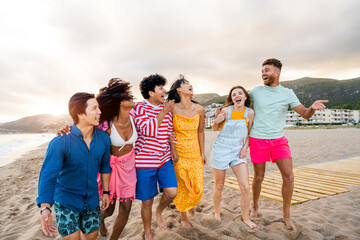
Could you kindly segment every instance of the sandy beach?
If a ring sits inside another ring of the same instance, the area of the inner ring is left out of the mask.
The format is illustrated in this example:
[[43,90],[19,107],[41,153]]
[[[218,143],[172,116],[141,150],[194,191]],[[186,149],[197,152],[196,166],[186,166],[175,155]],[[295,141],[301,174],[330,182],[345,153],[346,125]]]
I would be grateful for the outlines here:
[[[257,230],[251,230],[241,221],[240,192],[224,186],[222,206],[222,222],[217,222],[213,217],[212,192],[214,184],[209,181],[213,179],[213,172],[209,166],[205,166],[205,188],[204,195],[200,203],[196,208],[196,215],[191,221],[193,226],[190,230],[182,228],[180,222],[180,215],[172,203],[164,211],[163,215],[168,225],[168,230],[163,232],[159,231],[153,217],[152,227],[154,239],[170,239],[174,240],[195,239],[295,239],[360,239],[360,186],[352,187],[348,192],[315,200],[291,206],[292,216],[296,226],[295,231],[288,231],[282,221],[282,203],[260,197],[260,217],[253,220],[259,225]],[[39,210],[35,203],[39,173],[48,144],[44,144],[4,167],[0,167],[0,239],[33,239],[50,239],[41,233]],[[352,157],[360,155],[360,128],[339,128],[337,129],[310,129],[286,130],[285,135],[289,141],[293,156],[294,167]],[[128,222],[122,234],[120,239],[142,239],[143,229],[140,213],[141,202],[135,199]],[[206,131],[206,154],[209,161],[211,150],[218,132]],[[278,169],[275,164],[267,163],[267,175]],[[106,219],[107,226],[111,231],[116,214]],[[230,168],[227,172],[227,176],[234,176]],[[254,173],[249,159],[249,169],[251,174]],[[99,236],[98,239],[104,240],[109,238]],[[60,239],[59,234],[53,239]],[[157,196],[155,203],[159,200]]]

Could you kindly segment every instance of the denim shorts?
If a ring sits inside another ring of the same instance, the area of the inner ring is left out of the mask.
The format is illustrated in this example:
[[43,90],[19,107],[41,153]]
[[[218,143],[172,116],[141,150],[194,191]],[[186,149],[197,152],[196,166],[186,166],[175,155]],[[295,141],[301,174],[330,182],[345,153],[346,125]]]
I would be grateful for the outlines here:
[[149,200],[155,197],[158,193],[158,182],[159,184],[159,188],[161,193],[163,188],[168,188],[173,187],[177,188],[177,180],[172,160],[171,159],[164,164],[164,165],[159,168],[137,168],[136,170],[137,174],[137,178],[136,193],[135,195],[136,199],[144,201]]
[[54,207],[57,225],[59,233],[62,237],[67,236],[80,230],[84,234],[88,234],[94,232],[98,230],[100,225],[100,208],[98,205],[93,211],[85,203],[85,209],[80,213],[67,208],[55,201]]

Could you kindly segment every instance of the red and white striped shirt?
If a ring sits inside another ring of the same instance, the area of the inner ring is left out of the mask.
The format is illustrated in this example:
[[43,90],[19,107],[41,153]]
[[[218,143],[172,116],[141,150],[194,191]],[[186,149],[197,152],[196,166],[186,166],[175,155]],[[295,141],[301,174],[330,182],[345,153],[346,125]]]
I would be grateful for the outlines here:
[[135,162],[136,168],[160,168],[165,163],[171,159],[171,153],[169,141],[169,136],[173,131],[172,113],[168,111],[159,127],[158,125],[157,116],[163,108],[164,104],[156,106],[146,100],[137,104],[134,109],[134,119],[138,134],[138,138],[135,144]]

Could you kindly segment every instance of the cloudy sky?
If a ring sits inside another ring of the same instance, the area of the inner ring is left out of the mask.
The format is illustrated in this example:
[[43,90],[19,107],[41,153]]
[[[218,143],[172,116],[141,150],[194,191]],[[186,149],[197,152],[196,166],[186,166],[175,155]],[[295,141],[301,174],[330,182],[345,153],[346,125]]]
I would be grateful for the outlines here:
[[214,92],[223,95],[235,84],[240,84],[249,89],[262,83],[260,71],[262,61],[271,57],[279,58],[283,63],[282,80],[291,80],[307,76],[346,79],[360,77],[360,1],[356,0],[305,0],[301,1],[223,0],[172,1],[167,0],[137,1],[106,0],[98,1],[84,1],[13,0],[0,2],[0,113],[0,122],[12,121],[25,116],[45,113],[60,114],[67,113],[67,103],[72,94],[79,91],[97,93],[100,87],[105,86],[111,77],[119,77],[132,83],[134,93],[138,100],[142,100],[137,86],[143,77],[153,73],[160,73],[168,79],[169,85],[181,72],[193,85],[196,93],[207,93]]

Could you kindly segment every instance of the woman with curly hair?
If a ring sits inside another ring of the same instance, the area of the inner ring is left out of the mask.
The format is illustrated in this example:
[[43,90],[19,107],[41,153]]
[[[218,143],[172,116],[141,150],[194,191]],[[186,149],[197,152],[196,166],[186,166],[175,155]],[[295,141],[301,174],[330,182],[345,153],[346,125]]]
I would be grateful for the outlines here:
[[246,89],[241,86],[234,86],[230,90],[226,100],[226,105],[217,116],[212,126],[213,131],[221,130],[215,142],[210,159],[210,166],[213,168],[215,180],[215,184],[213,192],[213,198],[215,219],[221,222],[220,211],[220,206],[222,195],[222,190],[224,185],[226,170],[231,167],[237,179],[241,191],[240,200],[242,219],[252,230],[258,226],[249,219],[250,197],[249,176],[246,156],[249,143],[249,135],[254,119],[254,112],[250,107],[251,103],[251,99]]
[[173,83],[169,92],[168,93],[168,100],[175,100],[175,103],[173,111],[173,122],[174,130],[177,140],[176,149],[178,156],[178,161],[174,161],[174,166],[178,184],[178,193],[174,200],[175,207],[181,212],[181,225],[185,228],[191,228],[191,225],[188,219],[187,212],[191,215],[195,215],[194,207],[199,204],[203,194],[204,188],[204,172],[203,165],[206,164],[206,160],[204,144],[205,139],[204,130],[204,120],[205,112],[203,107],[191,100],[193,93],[193,86],[180,74],[180,78]]
[[[129,113],[135,105],[130,89],[131,87],[129,82],[125,82],[118,78],[114,78],[109,81],[108,86],[101,89],[97,99],[101,111],[100,122],[105,128],[104,130],[110,135],[111,143],[111,156],[110,163],[112,170],[110,177],[110,186],[109,184],[111,205],[107,209],[101,212],[101,217],[100,234],[105,237],[108,233],[104,220],[113,214],[117,200],[119,203],[119,211],[113,227],[110,239],[118,239],[122,232],[127,222],[135,194],[135,188],[137,180],[136,176],[134,143],[137,139],[137,133],[133,119]],[[100,197],[103,193],[101,183],[99,180],[99,191]]]
[[[99,128],[105,131],[110,135],[111,145],[111,156],[110,163],[112,170],[110,177],[109,191],[103,191],[100,179],[98,174],[99,195],[110,194],[110,206],[105,210],[101,210],[101,216],[100,235],[104,236],[108,236],[108,231],[105,225],[105,219],[113,214],[117,200],[119,203],[119,212],[114,224],[112,233],[109,239],[118,239],[127,223],[133,200],[135,196],[135,190],[137,179],[136,177],[134,144],[137,139],[137,133],[132,116],[130,115],[130,111],[135,105],[130,89],[130,83],[117,78],[112,78],[108,83],[107,87],[101,88],[99,93],[96,98],[101,112]],[[69,133],[71,126],[66,126],[58,132],[58,134]]]

